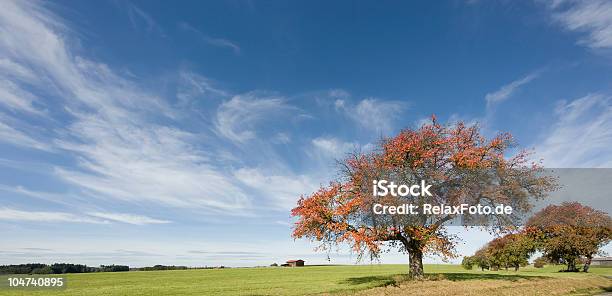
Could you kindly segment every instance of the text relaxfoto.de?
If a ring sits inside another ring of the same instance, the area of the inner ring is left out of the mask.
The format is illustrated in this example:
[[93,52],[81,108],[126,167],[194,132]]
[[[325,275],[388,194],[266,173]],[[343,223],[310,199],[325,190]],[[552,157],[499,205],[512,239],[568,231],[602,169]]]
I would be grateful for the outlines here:
[[[476,215],[512,215],[512,207],[508,205],[500,204],[494,206],[477,204],[475,205],[463,204],[454,205],[423,203],[417,205],[410,203],[406,203],[398,205],[386,205],[378,203],[373,203],[373,212],[376,214],[387,214],[414,215],[418,214],[433,215],[461,215],[465,214]],[[425,180],[421,180],[420,184],[408,185],[402,184],[397,186],[393,181],[381,180],[373,180],[373,195],[376,197],[384,197],[388,195],[395,197],[405,197],[409,196],[416,197],[433,197],[430,191],[431,185],[427,185]]]

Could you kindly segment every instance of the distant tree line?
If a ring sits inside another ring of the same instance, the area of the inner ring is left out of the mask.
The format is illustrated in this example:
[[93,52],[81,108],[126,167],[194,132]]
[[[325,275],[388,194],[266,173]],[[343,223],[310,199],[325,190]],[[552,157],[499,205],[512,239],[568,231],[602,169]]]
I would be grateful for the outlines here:
[[28,263],[30,264],[8,265],[0,265],[0,274],[53,274],[76,273],[114,272],[135,271],[152,271],[175,270],[200,269],[211,269],[228,268],[224,266],[198,267],[156,265],[148,267],[131,268],[126,265],[101,265],[98,267],[92,267],[80,264],[57,263],[49,265],[38,263]]
[[29,263],[31,264],[8,265],[0,265],[0,274],[53,274],[76,273],[110,272],[130,271],[129,266],[123,265],[102,265],[99,267],[91,267],[80,264],[58,263],[52,264],[50,265],[38,263]]
[[196,267],[178,266],[170,265],[172,266],[160,265],[156,265],[149,267],[132,268],[129,270],[138,271],[153,271],[174,270],[178,270],[199,269],[220,269],[227,268],[229,267],[221,266],[212,266]]
[[183,266],[176,266],[172,265],[172,266],[159,265],[155,265],[151,267],[133,268],[132,270],[144,271],[148,271],[167,270],[183,270],[190,269],[189,267]]

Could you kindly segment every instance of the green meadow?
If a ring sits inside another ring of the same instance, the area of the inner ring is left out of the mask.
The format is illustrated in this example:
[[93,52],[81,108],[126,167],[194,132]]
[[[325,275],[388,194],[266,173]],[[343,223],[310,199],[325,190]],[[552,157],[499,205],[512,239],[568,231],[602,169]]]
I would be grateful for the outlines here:
[[612,290],[612,268],[592,268],[590,273],[569,273],[557,272],[562,266],[547,266],[541,269],[526,267],[517,272],[510,270],[495,271],[465,270],[458,265],[425,265],[427,279],[423,281],[409,281],[405,275],[408,269],[407,265],[352,265],[350,266],[310,266],[294,268],[275,267],[211,269],[164,271],[145,271],[74,274],[67,274],[67,288],[61,290],[0,290],[0,295],[178,295],[302,295],[325,294],[347,295],[351,294],[372,295],[465,295],[594,295]]

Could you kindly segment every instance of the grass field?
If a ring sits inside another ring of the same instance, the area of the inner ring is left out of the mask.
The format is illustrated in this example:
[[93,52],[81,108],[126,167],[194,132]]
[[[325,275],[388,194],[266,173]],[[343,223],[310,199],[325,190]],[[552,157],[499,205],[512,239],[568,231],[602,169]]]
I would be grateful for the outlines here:
[[67,274],[67,289],[58,291],[44,290],[0,290],[0,295],[252,295],[289,295],[330,294],[347,295],[351,294],[370,295],[568,295],[594,295],[612,290],[612,268],[593,268],[589,274],[579,273],[559,273],[560,266],[551,266],[541,269],[527,267],[518,272],[510,271],[484,272],[477,270],[467,271],[456,265],[426,265],[425,270],[429,279],[422,281],[407,281],[404,275],[407,271],[407,265],[367,265],[363,266],[312,266],[300,268],[242,268],[195,270],[73,274]]

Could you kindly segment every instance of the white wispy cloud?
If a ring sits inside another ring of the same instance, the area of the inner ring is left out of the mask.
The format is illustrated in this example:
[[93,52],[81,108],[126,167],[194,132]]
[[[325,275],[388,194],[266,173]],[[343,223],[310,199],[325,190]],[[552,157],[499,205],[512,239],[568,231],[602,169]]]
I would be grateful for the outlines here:
[[[32,190],[21,186],[9,186],[0,184],[0,191],[5,193],[3,197],[13,196],[30,198],[53,203],[69,208],[74,206],[77,204],[86,204],[91,202],[92,196],[84,194],[75,194],[63,192],[62,193],[41,191]],[[40,164],[30,163],[18,163],[23,167],[35,170],[38,172],[42,171]],[[10,165],[17,165],[17,163],[7,164]],[[44,165],[46,168],[48,165]]]
[[332,98],[339,99],[345,99],[350,98],[350,94],[348,91],[341,89],[333,89],[329,91],[328,92],[328,96]]
[[164,224],[171,223],[171,221],[156,219],[145,216],[132,214],[122,213],[92,212],[77,214],[64,212],[38,211],[25,211],[6,207],[2,207],[0,210],[0,220],[11,221],[36,222],[47,222],[60,223],[64,222],[73,223],[82,223],[105,224],[113,222],[117,222],[136,225],[159,224]]
[[[35,96],[19,84],[29,84],[29,82],[37,79],[31,69],[28,68],[7,58],[0,58],[0,104],[2,104],[14,111],[18,111],[41,115],[44,111],[34,105],[37,100]],[[15,83],[10,80],[15,80],[21,83]]]
[[553,14],[553,19],[567,30],[584,33],[587,36],[583,38],[578,42],[594,49],[608,49],[612,48],[612,2],[605,0],[575,1],[574,0],[559,0],[548,2],[548,6]]
[[346,142],[339,139],[335,137],[319,137],[312,140],[312,144],[316,151],[319,152],[325,156],[338,159],[344,157],[348,153],[353,152],[361,147],[359,144],[354,142]]
[[278,220],[273,223],[283,226],[292,226],[292,223],[288,221],[286,221]]
[[272,142],[274,143],[283,144],[287,144],[291,142],[291,135],[287,133],[283,132],[279,132],[272,138]]
[[222,89],[215,87],[209,79],[196,73],[189,71],[181,71],[179,74],[179,82],[177,94],[177,97],[181,105],[186,105],[199,98],[210,98],[225,97],[229,96],[228,92]]
[[182,22],[178,24],[180,28],[186,31],[189,31],[197,35],[205,42],[210,45],[217,47],[230,49],[234,54],[239,55],[241,54],[241,49],[239,45],[233,41],[223,38],[218,38],[212,37],[202,32],[189,24],[185,22]]
[[486,94],[485,98],[488,108],[495,104],[501,103],[509,98],[521,87],[539,77],[539,73],[540,72],[536,71],[525,76],[508,84],[501,87],[501,88],[494,92]]
[[268,201],[269,206],[281,210],[287,210],[295,207],[296,203],[300,196],[309,194],[318,188],[319,185],[309,176],[305,175],[282,175],[266,172],[256,168],[242,168],[234,171],[234,176],[244,184],[260,193],[264,200]]
[[4,207],[0,209],[0,220],[14,221],[37,222],[60,222],[83,223],[97,223],[95,224],[106,223],[98,219],[93,219],[86,216],[73,214],[69,213],[59,212],[33,211],[25,211]]
[[34,95],[30,92],[25,90],[16,84],[10,81],[6,80],[0,80],[0,103],[15,111],[23,111],[31,113],[40,113],[42,111],[33,106],[33,102],[36,100]]
[[560,102],[556,111],[557,120],[549,129],[545,131],[535,147],[536,158],[544,160],[544,164],[548,167],[579,167],[583,168],[596,167],[612,167],[612,161],[610,157],[612,153],[612,129],[612,97],[601,94],[591,94],[568,102]]
[[163,29],[151,15],[127,0],[126,2],[119,2],[124,4],[124,8],[126,11],[129,19],[134,30],[139,31],[143,30],[144,32],[149,34],[154,33],[161,35],[162,37],[166,37]]
[[159,224],[164,224],[171,223],[171,221],[152,218],[150,217],[139,215],[120,213],[96,212],[88,212],[87,215],[113,221],[119,222],[136,225]]
[[[1,65],[16,70],[5,76],[11,83],[23,89],[35,84],[46,97],[57,97],[64,113],[47,113],[47,117],[60,116],[70,118],[70,123],[55,127],[61,136],[53,141],[54,147],[62,150],[77,160],[78,168],[57,167],[55,172],[58,177],[76,187],[105,199],[117,199],[129,202],[153,202],[164,205],[211,211],[223,211],[227,213],[239,213],[250,204],[249,199],[239,187],[233,184],[232,177],[214,165],[209,156],[212,151],[200,150],[196,136],[171,124],[176,112],[162,98],[140,87],[134,82],[116,73],[110,66],[76,55],[69,44],[74,35],[72,31],[64,26],[62,21],[38,2],[6,1],[0,11],[0,53],[8,59]],[[35,140],[13,135],[11,141],[29,145],[40,146]],[[17,76],[29,75],[26,68],[37,73],[36,78],[26,82]],[[10,127],[2,126],[2,133],[11,133]],[[168,125],[155,123],[160,116]],[[15,88],[2,88],[15,94]],[[26,110],[28,105],[22,105],[22,109]]]
[[81,156],[80,167],[84,170],[57,169],[57,174],[65,180],[77,185],[110,197],[127,201],[150,201],[173,206],[188,208],[201,208],[216,211],[238,212],[249,205],[249,201],[245,194],[233,184],[231,180],[208,162],[208,157],[189,144],[191,134],[172,128],[149,124],[136,126],[123,122],[116,124],[94,117],[86,117],[71,127],[71,134],[77,136],[81,143],[65,142],[59,143],[60,147]]
[[384,100],[373,98],[367,98],[360,101],[354,105],[342,98],[335,100],[334,106],[336,110],[344,112],[347,116],[356,122],[362,127],[374,131],[388,132],[392,130],[394,121],[409,107],[405,102]]
[[255,138],[256,134],[255,127],[260,122],[273,119],[276,116],[280,116],[287,112],[295,112],[297,109],[289,104],[281,97],[261,95],[254,93],[246,93],[248,94],[237,95],[224,102],[218,107],[215,124],[216,131],[222,136],[236,142],[243,142]]
[[[40,141],[0,121],[0,141],[13,144],[19,146],[32,148],[46,151],[50,151],[51,147],[47,144]],[[1,116],[0,120],[2,120]]]
[[242,52],[239,46],[233,42],[227,39],[219,38],[208,37],[204,37],[204,40],[209,44],[214,46],[228,48],[232,50],[236,55],[238,55]]
[[12,76],[19,79],[24,80],[31,79],[35,78],[35,74],[29,69],[21,65],[6,58],[0,58],[0,68],[4,75]]

